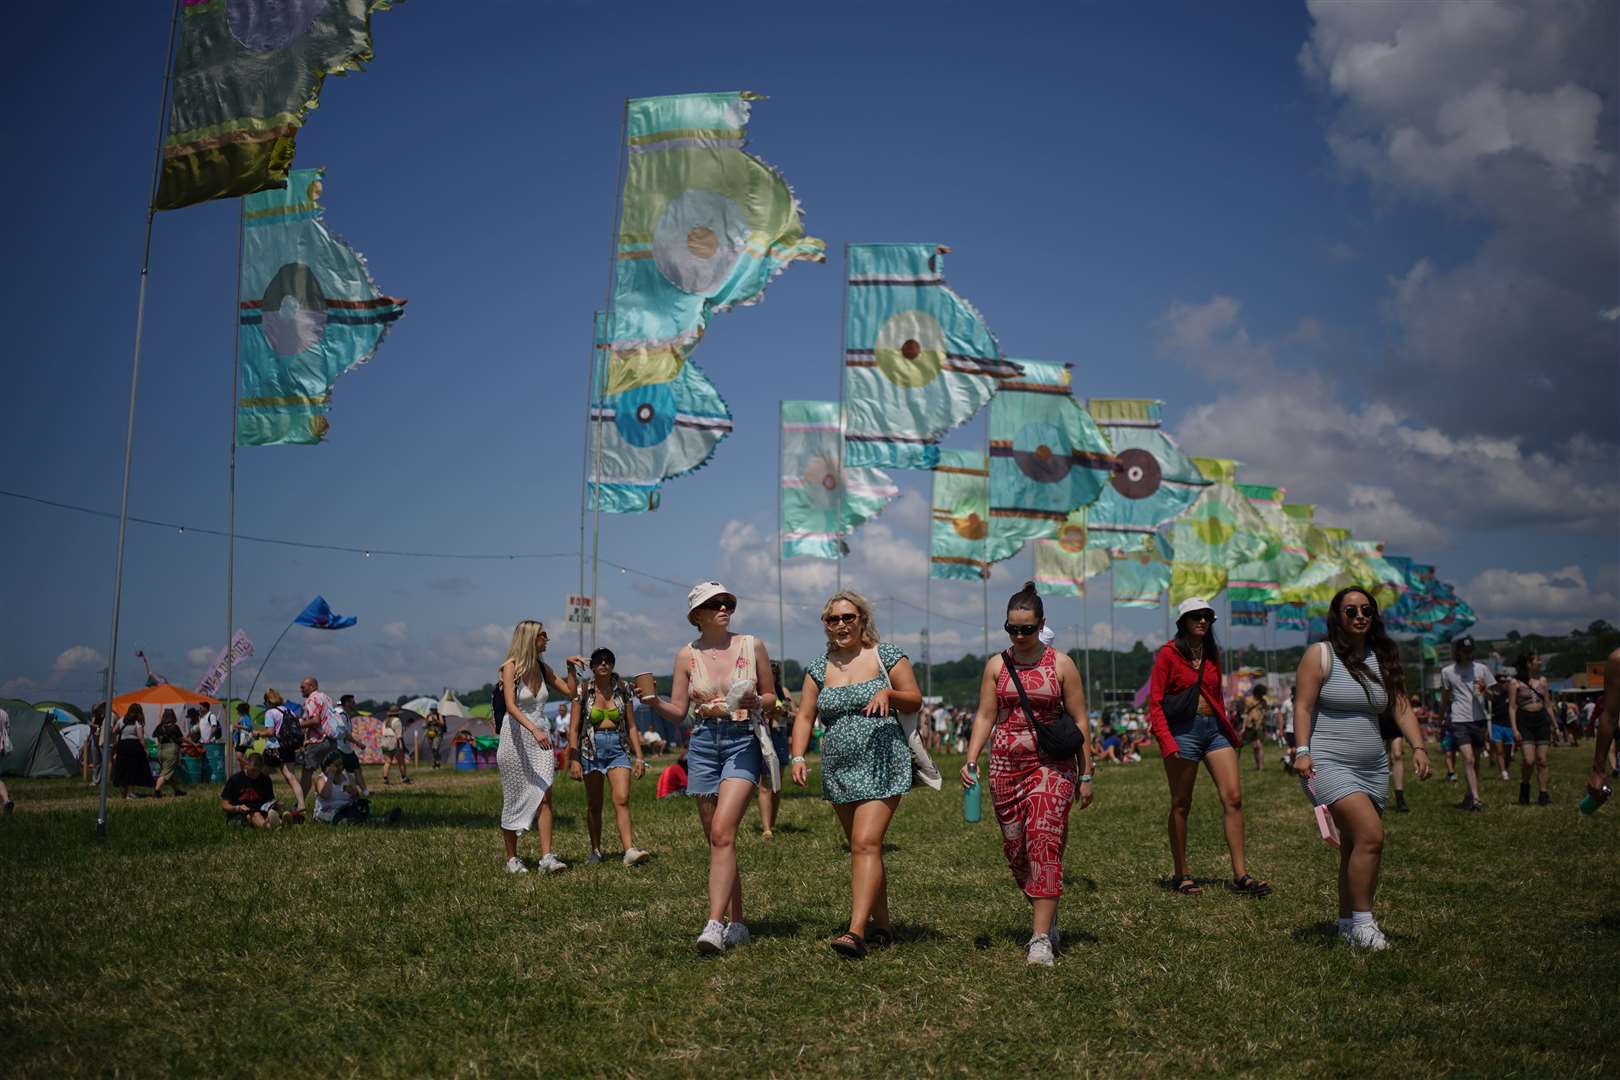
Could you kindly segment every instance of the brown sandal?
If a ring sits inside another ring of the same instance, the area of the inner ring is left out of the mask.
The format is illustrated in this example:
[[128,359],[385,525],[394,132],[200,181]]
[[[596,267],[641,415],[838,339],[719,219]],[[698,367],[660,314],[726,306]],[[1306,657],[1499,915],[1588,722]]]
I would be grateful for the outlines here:
[[1173,878],[1171,884],[1172,890],[1181,895],[1199,895],[1203,891],[1190,874],[1185,874]]

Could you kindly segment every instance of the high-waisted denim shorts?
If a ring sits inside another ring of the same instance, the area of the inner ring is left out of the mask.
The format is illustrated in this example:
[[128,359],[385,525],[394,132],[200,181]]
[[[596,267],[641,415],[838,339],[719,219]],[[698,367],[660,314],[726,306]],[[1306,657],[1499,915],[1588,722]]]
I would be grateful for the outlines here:
[[762,765],[760,750],[750,725],[743,723],[703,721],[693,728],[687,750],[688,794],[694,796],[717,795],[723,780],[740,779],[752,785],[758,783]]
[[1211,752],[1223,748],[1232,748],[1231,743],[1220,728],[1215,715],[1208,713],[1198,713],[1189,721],[1170,724],[1170,731],[1177,744],[1179,759],[1198,762]]
[[632,762],[617,729],[610,730],[596,730],[592,732],[592,748],[594,752],[591,756],[581,755],[581,763],[585,773],[605,773],[614,768],[630,769]]

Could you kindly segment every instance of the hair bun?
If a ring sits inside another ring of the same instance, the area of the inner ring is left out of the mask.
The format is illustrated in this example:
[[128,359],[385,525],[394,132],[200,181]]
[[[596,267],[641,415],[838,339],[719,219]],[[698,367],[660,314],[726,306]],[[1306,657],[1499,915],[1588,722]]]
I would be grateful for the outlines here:
[[1037,590],[1033,580],[1026,580],[1021,591],[1024,594],[1035,594]]

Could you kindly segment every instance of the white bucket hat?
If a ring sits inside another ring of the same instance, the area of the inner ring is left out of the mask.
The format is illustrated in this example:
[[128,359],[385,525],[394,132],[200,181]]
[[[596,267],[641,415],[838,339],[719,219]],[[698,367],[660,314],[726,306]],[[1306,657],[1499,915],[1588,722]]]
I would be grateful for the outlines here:
[[1191,597],[1182,601],[1177,608],[1177,622],[1189,614],[1200,611],[1209,611],[1212,625],[1218,618],[1210,602],[1202,598],[1196,597]]
[[688,594],[688,621],[696,626],[695,612],[702,605],[717,597],[725,597],[730,599],[735,608],[736,596],[720,583],[715,581],[707,581],[695,585]]

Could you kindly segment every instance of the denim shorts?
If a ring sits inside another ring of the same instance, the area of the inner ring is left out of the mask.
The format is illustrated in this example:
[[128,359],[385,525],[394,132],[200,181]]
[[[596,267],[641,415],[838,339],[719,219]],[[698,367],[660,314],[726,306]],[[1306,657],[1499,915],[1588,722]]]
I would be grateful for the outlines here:
[[592,731],[592,748],[595,753],[591,756],[582,755],[581,762],[585,773],[606,773],[611,769],[618,768],[631,769],[631,759],[621,740],[619,731],[616,729]]
[[1189,721],[1170,724],[1170,732],[1177,745],[1177,755],[1180,759],[1195,762],[1201,760],[1209,753],[1222,748],[1231,749],[1232,745],[1220,728],[1214,714],[1198,713]]
[[772,743],[778,759],[784,769],[788,767],[790,756],[790,729],[786,727],[778,727],[770,729]]
[[1490,728],[1492,741],[1503,744],[1512,745],[1515,741],[1511,725],[1492,722]]
[[749,724],[704,721],[694,726],[687,749],[688,795],[711,796],[718,794],[722,781],[733,779],[743,780],[752,785],[758,783],[762,765],[760,749]]

